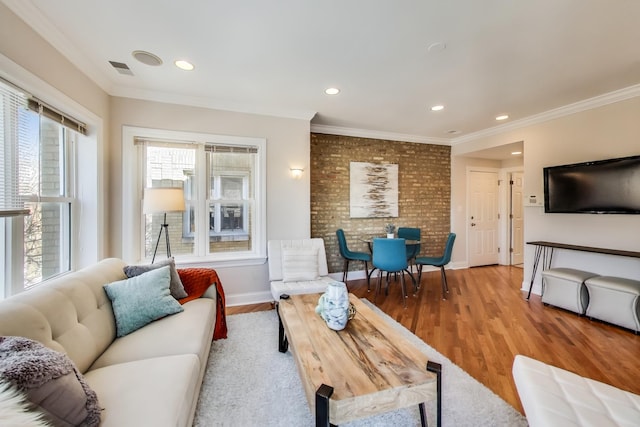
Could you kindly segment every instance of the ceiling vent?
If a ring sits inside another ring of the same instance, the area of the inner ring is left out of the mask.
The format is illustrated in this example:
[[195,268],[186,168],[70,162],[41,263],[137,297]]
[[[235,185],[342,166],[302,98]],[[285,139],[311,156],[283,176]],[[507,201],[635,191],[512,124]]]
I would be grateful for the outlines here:
[[109,61],[109,62],[116,71],[121,74],[133,76],[133,73],[128,66],[124,63],[113,61]]
[[149,52],[138,50],[132,52],[132,56],[137,60],[147,65],[154,66],[158,66],[163,63],[162,59],[155,55]]

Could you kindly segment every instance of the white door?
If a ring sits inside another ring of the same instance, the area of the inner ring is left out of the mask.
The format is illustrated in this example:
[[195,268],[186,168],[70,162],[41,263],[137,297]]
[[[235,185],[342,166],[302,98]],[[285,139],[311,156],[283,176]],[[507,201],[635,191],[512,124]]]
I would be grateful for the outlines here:
[[469,210],[468,225],[469,247],[469,263],[470,267],[477,266],[497,264],[499,260],[498,247],[498,222],[499,218],[498,203],[498,172],[471,171],[469,177]]
[[511,204],[510,212],[511,248],[511,265],[523,264],[524,236],[524,232],[523,228],[524,224],[523,211],[523,172],[515,172],[511,174],[510,184]]

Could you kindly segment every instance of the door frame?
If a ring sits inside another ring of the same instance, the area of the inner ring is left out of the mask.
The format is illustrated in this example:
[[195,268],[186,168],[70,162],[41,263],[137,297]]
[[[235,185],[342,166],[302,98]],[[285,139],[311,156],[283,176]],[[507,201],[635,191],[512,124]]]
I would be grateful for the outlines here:
[[510,178],[510,174],[514,172],[520,172],[524,173],[524,166],[518,166],[516,167],[512,167],[500,169],[499,178],[500,183],[499,188],[499,200],[500,212],[499,227],[500,233],[499,237],[500,247],[499,261],[500,265],[511,265],[511,255],[509,249],[511,246],[510,238],[511,234],[511,222],[509,217],[510,209],[510,187],[508,182]]
[[[498,235],[499,249],[498,259],[499,265],[510,265],[511,259],[509,250],[510,246],[510,232],[511,222],[509,218],[510,204],[510,198],[508,181],[509,177],[512,172],[520,172],[524,173],[524,165],[515,167],[499,168],[472,166],[466,166],[466,192],[465,227],[467,226],[470,214],[469,187],[470,172],[497,172],[499,184],[498,187],[498,208],[499,212],[498,229]],[[469,257],[469,234],[467,229],[465,228],[466,233],[466,258],[468,263]]]

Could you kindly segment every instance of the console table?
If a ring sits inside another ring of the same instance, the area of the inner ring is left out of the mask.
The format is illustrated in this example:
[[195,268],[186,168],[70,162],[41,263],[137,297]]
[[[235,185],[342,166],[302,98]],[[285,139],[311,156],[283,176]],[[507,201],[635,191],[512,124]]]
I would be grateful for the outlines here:
[[566,244],[543,241],[532,241],[526,243],[536,246],[529,290],[527,297],[529,301],[535,277],[538,268],[541,255],[543,260],[543,270],[549,269],[551,265],[554,249],[563,249],[612,255],[640,258],[640,252],[601,248]]

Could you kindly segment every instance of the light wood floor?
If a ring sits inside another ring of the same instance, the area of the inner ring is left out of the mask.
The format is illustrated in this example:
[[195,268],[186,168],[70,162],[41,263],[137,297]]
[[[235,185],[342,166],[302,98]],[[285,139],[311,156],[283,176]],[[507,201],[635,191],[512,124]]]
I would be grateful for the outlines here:
[[[416,297],[409,293],[407,308],[403,308],[400,292],[400,282],[391,282],[389,296],[382,294],[377,298],[377,306],[485,385],[521,412],[523,411],[510,373],[515,354],[523,354],[576,373],[635,393],[640,395],[640,336],[628,330],[583,317],[567,311],[543,305],[539,296],[533,295],[528,303],[520,289],[523,278],[523,269],[499,265],[447,271],[450,291],[445,301],[441,297],[440,272],[423,273],[421,288]],[[376,280],[372,280],[372,291],[367,293],[366,280],[348,281],[350,292],[373,301]],[[228,308],[226,313],[231,314],[272,309],[270,303]]]

